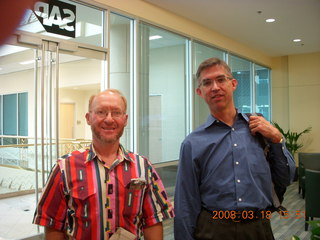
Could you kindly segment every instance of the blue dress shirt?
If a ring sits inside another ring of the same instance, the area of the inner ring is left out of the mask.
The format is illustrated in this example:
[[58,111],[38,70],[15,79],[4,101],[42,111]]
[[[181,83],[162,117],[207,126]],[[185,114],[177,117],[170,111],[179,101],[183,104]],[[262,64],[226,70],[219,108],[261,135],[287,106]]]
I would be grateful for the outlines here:
[[[175,211],[174,230],[175,240],[181,239],[185,240],[192,239],[197,219],[202,207],[211,210],[260,210],[264,209],[272,204],[272,182],[270,168],[257,138],[251,135],[248,123],[248,117],[244,114],[238,112],[234,125],[231,127],[216,119],[211,114],[208,118],[207,122],[186,137],[181,146],[174,202]],[[292,182],[295,171],[295,163],[290,153],[286,148],[284,143],[280,144],[272,144],[271,150],[278,158],[282,157],[286,158],[286,166],[281,165],[277,166],[277,160],[273,168],[289,168]]]

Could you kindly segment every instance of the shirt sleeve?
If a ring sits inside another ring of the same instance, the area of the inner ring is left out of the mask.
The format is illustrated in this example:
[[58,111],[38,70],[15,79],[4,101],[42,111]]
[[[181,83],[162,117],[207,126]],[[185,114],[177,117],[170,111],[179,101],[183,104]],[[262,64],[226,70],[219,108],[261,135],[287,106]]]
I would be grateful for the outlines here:
[[52,228],[60,231],[64,231],[66,212],[67,207],[63,192],[61,177],[61,173],[58,163],[53,168],[51,172],[45,187],[43,190],[42,195],[36,209],[33,221],[33,223],[43,226]]
[[145,192],[142,209],[143,208],[144,227],[148,227],[167,219],[174,217],[174,212],[173,207],[169,199],[159,175],[149,161],[146,158],[146,167],[148,178],[148,185]]
[[196,225],[197,218],[201,210],[201,197],[199,187],[200,179],[200,170],[192,156],[192,148],[190,142],[183,142],[180,151],[180,156],[177,176],[174,202],[175,208],[174,231],[174,235],[176,240],[187,240],[194,239],[193,236]]
[[286,147],[285,142],[284,142],[276,144],[272,143],[270,145],[270,149],[271,155],[270,157],[272,162],[271,167],[271,169],[273,180],[276,184],[282,187],[286,187],[292,183],[294,179],[296,169],[295,164],[295,162],[291,154]]

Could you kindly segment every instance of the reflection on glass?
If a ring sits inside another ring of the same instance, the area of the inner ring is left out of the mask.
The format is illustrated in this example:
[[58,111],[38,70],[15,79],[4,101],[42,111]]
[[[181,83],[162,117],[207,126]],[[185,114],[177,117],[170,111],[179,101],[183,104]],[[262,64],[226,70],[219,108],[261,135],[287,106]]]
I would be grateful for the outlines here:
[[238,108],[241,112],[246,113],[251,113],[253,108],[252,107],[252,100],[251,102],[252,95],[251,72],[250,68],[251,64],[250,62],[244,59],[231,55],[229,57],[229,65],[231,69],[234,78],[238,81],[238,85],[236,90],[234,94],[234,100],[236,108]]
[[255,83],[256,103],[256,112],[263,114],[266,119],[270,121],[271,120],[270,105],[270,69],[267,68],[256,64],[255,67]]
[[140,24],[141,40],[140,45],[141,51],[140,82],[139,84],[140,88],[139,101],[140,106],[139,127],[139,140],[140,152],[148,157],[154,163],[170,161],[178,159],[180,145],[186,134],[186,102],[185,98],[186,94],[186,68],[185,64],[186,60],[186,56],[185,52],[186,46],[186,39],[180,36],[161,29],[150,26],[142,23]]
[[[19,27],[18,30],[29,32],[36,33],[43,35],[51,36],[77,42],[103,47],[103,26],[104,28],[103,19],[103,11],[95,8],[89,7],[72,1],[65,0],[61,1],[76,6],[76,25],[75,29],[76,33],[76,37],[74,38],[47,32],[46,31],[32,10],[28,9],[24,15]],[[63,23],[63,19],[61,17],[61,27],[66,27],[65,23]],[[55,22],[58,23],[58,19],[55,15],[50,17],[55,17]],[[47,13],[42,15],[47,16]],[[58,15],[58,12],[54,13]]]
[[132,70],[130,66],[132,66],[131,43],[132,39],[131,28],[131,24],[132,20],[117,14],[111,13],[110,16],[110,87],[120,90],[127,100],[127,113],[129,113],[128,123],[121,138],[121,142],[126,149],[133,151],[132,146],[131,138],[133,114],[131,114],[131,97],[130,93],[131,87]]
[[[57,158],[56,124],[58,108],[60,121],[58,132],[60,136],[59,141],[59,156],[63,155],[75,149],[79,149],[91,142],[91,131],[85,120],[85,114],[88,109],[88,103],[90,96],[99,92],[101,80],[103,76],[103,66],[105,62],[101,60],[84,57],[84,53],[77,55],[73,52],[65,52],[61,50],[58,58],[57,53],[48,48],[44,52],[34,49],[10,45],[6,45],[0,48],[0,112],[0,184],[0,197],[10,195],[23,195],[23,199],[32,199],[29,209],[30,216],[26,220],[26,228],[19,228],[19,231],[2,233],[5,239],[21,239],[37,233],[37,227],[31,224],[37,194],[33,194],[36,188],[42,188],[53,164]],[[59,78],[59,100],[56,99],[56,82]],[[36,55],[40,59],[35,66]],[[57,66],[59,58],[59,73],[57,73]],[[13,220],[8,224],[16,224]],[[20,217],[21,213],[15,216]],[[96,55],[92,53],[90,57]],[[38,177],[36,182],[36,172]]]

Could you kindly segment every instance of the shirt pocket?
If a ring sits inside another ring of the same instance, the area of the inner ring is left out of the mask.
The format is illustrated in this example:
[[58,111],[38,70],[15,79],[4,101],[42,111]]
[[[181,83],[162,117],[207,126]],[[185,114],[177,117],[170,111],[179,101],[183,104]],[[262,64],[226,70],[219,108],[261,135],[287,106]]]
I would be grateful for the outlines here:
[[125,185],[125,200],[124,205],[125,203],[123,215],[127,217],[134,217],[138,216],[142,213],[142,209],[143,199],[146,187],[146,183],[136,179],[131,179],[131,181],[126,184]]
[[70,210],[74,213],[75,217],[79,219],[87,219],[89,215],[89,210],[91,214],[96,210],[95,202],[96,203],[95,199],[96,197],[96,189],[92,186],[91,188],[83,184],[79,184],[78,186],[72,188],[70,194],[70,200],[68,205]]

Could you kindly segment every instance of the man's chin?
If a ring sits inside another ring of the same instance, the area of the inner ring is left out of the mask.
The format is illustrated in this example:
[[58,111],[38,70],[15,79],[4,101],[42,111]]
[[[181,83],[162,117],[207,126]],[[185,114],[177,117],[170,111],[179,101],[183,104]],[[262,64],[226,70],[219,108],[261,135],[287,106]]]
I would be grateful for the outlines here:
[[109,137],[101,137],[100,139],[103,143],[110,144],[116,143],[118,139],[114,137],[113,138]]

